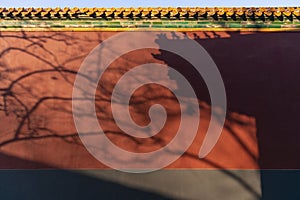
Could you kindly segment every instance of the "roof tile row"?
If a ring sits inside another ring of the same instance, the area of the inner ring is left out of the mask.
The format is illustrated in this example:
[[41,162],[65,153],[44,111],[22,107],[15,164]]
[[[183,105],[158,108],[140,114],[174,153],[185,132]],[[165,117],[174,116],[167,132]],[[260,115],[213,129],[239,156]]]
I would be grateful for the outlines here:
[[91,18],[107,20],[108,19],[197,19],[206,19],[210,18],[214,19],[235,20],[239,18],[246,21],[247,19],[254,20],[257,18],[268,18],[273,21],[276,18],[286,18],[290,20],[296,19],[300,19],[300,7],[271,7],[247,8],[243,7],[237,8],[231,7],[233,8],[202,8],[198,7],[184,8],[176,8],[172,7],[164,8],[160,7],[156,8],[147,7],[149,8],[76,8],[78,7],[71,8],[65,7],[67,8],[0,8],[0,18],[5,19],[28,19],[37,18],[44,19],[44,18],[51,19],[59,19],[74,18],[81,19]]

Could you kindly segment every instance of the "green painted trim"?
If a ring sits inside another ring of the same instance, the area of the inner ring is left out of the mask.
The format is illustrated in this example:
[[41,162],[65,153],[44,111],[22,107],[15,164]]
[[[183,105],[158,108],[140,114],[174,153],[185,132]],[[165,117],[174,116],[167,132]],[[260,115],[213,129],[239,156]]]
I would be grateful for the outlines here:
[[270,21],[266,22],[262,21],[222,21],[200,20],[195,21],[183,20],[111,20],[107,21],[99,20],[0,20],[0,31],[27,30],[31,31],[43,29],[45,31],[54,29],[58,29],[76,31],[86,31],[99,29],[115,31],[130,30],[137,30],[146,29],[157,30],[166,29],[179,31],[181,30],[183,31],[187,29],[202,29],[213,30],[217,31],[220,29],[225,29],[229,31],[231,30],[235,31],[237,29],[270,29],[270,31],[277,29],[288,30],[286,29],[295,30],[300,30],[300,21]]

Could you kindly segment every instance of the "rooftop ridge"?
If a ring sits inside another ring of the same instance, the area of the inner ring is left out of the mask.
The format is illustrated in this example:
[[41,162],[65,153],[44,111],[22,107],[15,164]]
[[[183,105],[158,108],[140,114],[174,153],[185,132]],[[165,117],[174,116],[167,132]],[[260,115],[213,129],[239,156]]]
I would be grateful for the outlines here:
[[82,8],[74,7],[70,8],[68,7],[62,8],[59,7],[55,8],[0,8],[0,20],[21,19],[61,19],[59,20],[68,19],[86,19],[107,20],[120,19],[133,20],[137,19],[162,20],[164,19],[169,20],[208,20],[206,19],[232,21],[241,20],[250,20],[254,21],[258,19],[261,20],[268,20],[272,21],[277,20],[281,21],[286,20],[300,20],[300,7],[253,7],[249,8],[243,7],[187,7],[158,7],[154,8],[150,7],[128,8]]

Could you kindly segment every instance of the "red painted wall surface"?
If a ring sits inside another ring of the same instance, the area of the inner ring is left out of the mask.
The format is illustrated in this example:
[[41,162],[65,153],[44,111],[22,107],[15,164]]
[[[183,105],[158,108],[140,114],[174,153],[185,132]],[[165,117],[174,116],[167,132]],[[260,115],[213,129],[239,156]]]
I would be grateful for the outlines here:
[[[155,150],[168,143],[174,136],[180,121],[179,105],[168,90],[156,85],[143,87],[136,91],[131,102],[131,113],[134,120],[141,125],[148,123],[147,109],[154,103],[161,103],[167,109],[168,119],[165,127],[155,137],[146,139],[137,139],[124,134],[115,124],[111,117],[109,99],[114,85],[124,73],[133,67],[148,62],[166,64],[175,68],[190,80],[197,94],[201,111],[200,127],[193,143],[185,154],[166,168],[252,169],[265,168],[300,168],[300,161],[295,159],[300,149],[298,142],[299,137],[297,124],[299,110],[299,63],[300,33],[259,33],[215,32],[190,32],[187,37],[193,38],[207,50],[219,68],[226,88],[228,108],[226,121],[219,141],[207,157],[201,160],[197,156],[210,119],[210,101],[205,84],[195,77],[189,63],[169,53],[154,49],[148,49],[131,52],[114,61],[101,80],[104,86],[97,93],[101,98],[96,103],[97,116],[107,135],[114,143],[125,149],[136,152],[146,152]],[[72,91],[76,73],[87,54],[102,41],[117,33],[113,32],[2,32],[0,39],[0,168],[5,169],[42,168],[101,168],[108,168],[92,156],[81,143],[75,128],[72,115]]]

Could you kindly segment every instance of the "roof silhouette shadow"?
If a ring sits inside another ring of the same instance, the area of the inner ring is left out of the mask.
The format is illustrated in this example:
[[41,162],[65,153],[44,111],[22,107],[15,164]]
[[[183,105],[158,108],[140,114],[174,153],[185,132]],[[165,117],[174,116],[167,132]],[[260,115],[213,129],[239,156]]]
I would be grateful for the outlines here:
[[[277,32],[242,34],[239,32],[227,32],[231,36],[227,38],[215,37],[217,33],[209,34],[205,33],[206,39],[200,38],[197,33],[193,33],[194,40],[204,47],[217,65],[223,79],[226,91],[228,112],[235,112],[255,117],[257,128],[257,133],[260,157],[259,158],[259,164],[261,169],[300,169],[300,159],[297,159],[300,151],[300,135],[298,125],[300,109],[300,97],[298,94],[300,91],[299,67],[300,59],[299,55],[300,41],[299,33],[295,32]],[[160,50],[161,53],[153,56],[171,66],[184,75],[191,83],[199,99],[210,104],[210,97],[204,82],[200,75],[196,75],[197,71],[185,60],[169,52]],[[285,172],[274,173],[262,170],[262,186],[264,199],[275,198],[287,198],[287,194],[282,191],[289,191],[291,195],[295,195],[294,181],[288,183],[293,173],[286,173],[287,177],[284,177]],[[164,36],[160,36],[157,40],[158,45],[166,40],[179,43],[183,43],[184,38],[174,37],[170,39]],[[274,177],[278,177],[277,182],[281,180],[285,183],[280,185],[280,190],[276,190],[278,184],[274,182]],[[213,35],[213,39],[209,39],[210,35]]]

